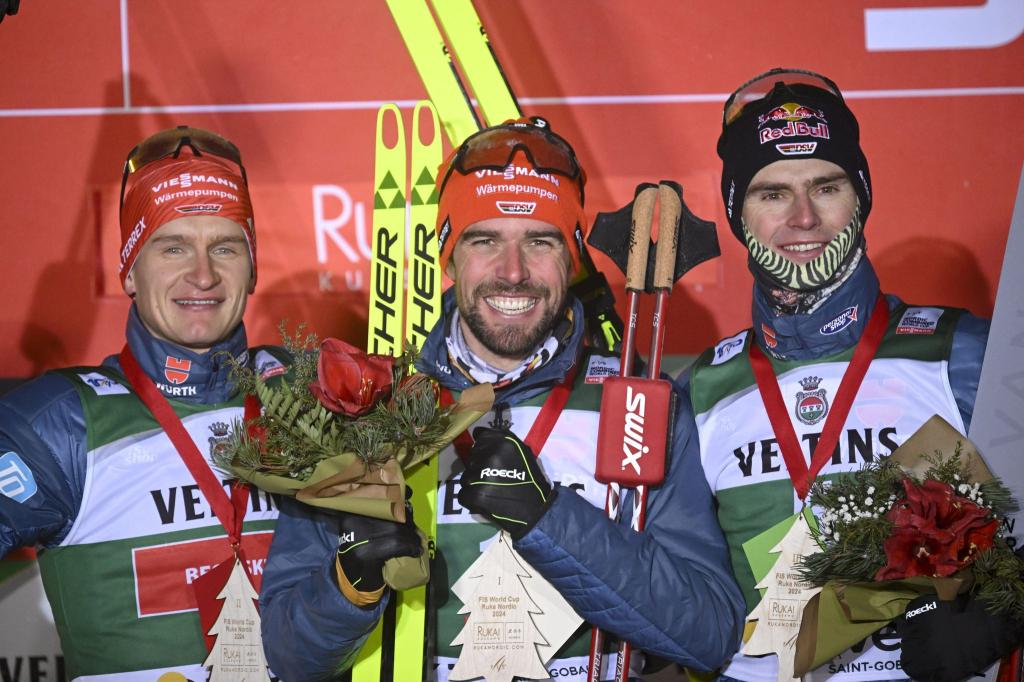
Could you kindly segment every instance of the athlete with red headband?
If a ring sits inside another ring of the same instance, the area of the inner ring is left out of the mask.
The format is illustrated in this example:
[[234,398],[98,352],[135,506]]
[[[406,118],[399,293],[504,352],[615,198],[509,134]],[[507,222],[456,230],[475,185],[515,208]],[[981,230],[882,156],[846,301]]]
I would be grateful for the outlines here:
[[[666,481],[650,493],[647,525],[642,534],[609,520],[604,510],[605,486],[594,481],[601,380],[617,373],[618,359],[585,348],[582,304],[568,292],[569,280],[578,265],[587,223],[582,209],[585,176],[571,148],[541,120],[524,120],[485,129],[465,141],[440,170],[438,229],[441,263],[454,283],[443,297],[443,316],[426,341],[418,367],[455,394],[477,383],[491,382],[497,395],[492,413],[482,418],[470,444],[441,452],[437,520],[437,560],[432,564],[430,598],[436,613],[436,628],[428,647],[436,652],[435,666],[427,666],[428,679],[447,680],[462,650],[453,644],[467,620],[452,587],[502,529],[508,532],[516,550],[584,619],[654,655],[705,670],[716,668],[737,646],[741,621],[740,596],[728,570],[724,541],[714,519],[710,496],[697,459],[681,457],[689,433],[674,432]],[[328,513],[284,499],[261,593],[266,650],[272,668],[287,680],[329,679],[350,664],[393,597],[381,573],[389,557],[418,553],[419,544],[401,524]],[[547,662],[547,677],[580,682],[587,679],[590,627],[582,627]],[[608,655],[602,681],[614,678],[615,657]]]
[[54,614],[70,680],[206,680],[208,651],[197,611],[197,587],[212,569],[239,556],[258,572],[267,552],[277,510],[271,496],[228,484],[211,467],[212,452],[230,438],[235,422],[259,407],[242,401],[229,380],[230,359],[256,366],[265,378],[285,372],[286,354],[275,348],[248,348],[242,316],[256,281],[256,241],[248,186],[237,147],[212,132],[183,126],[148,137],[129,153],[122,182],[120,280],[133,302],[128,315],[125,347],[98,366],[55,369],[9,393],[0,402],[0,557],[17,546],[38,547],[41,575]]

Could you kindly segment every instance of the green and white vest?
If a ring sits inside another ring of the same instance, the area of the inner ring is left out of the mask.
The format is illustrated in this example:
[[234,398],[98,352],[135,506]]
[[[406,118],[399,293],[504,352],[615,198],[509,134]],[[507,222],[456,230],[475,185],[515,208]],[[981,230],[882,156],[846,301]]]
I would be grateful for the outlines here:
[[[795,493],[753,375],[748,352],[753,336],[748,330],[724,340],[698,358],[691,372],[691,394],[699,436],[702,466],[718,507],[718,518],[728,542],[734,573],[744,594],[748,614],[760,601],[754,578],[741,544],[797,512],[802,505]],[[947,365],[959,310],[901,305],[891,312],[887,332],[860,388],[831,460],[826,463],[819,476],[860,469],[865,463],[890,454],[934,414],[939,414],[961,432],[965,431],[948,379]],[[771,361],[792,422],[807,461],[820,436],[830,406],[853,352],[852,348],[839,354],[810,361]],[[899,666],[899,643],[894,634],[883,631],[807,675],[807,679],[847,682],[906,678]],[[737,654],[723,674],[743,680],[776,680],[776,657],[747,657]]]
[[[87,431],[87,450],[82,504],[73,525],[60,545],[40,552],[39,561],[44,587],[54,613],[70,680],[170,682],[205,681],[209,672],[201,665],[207,656],[191,581],[232,555],[225,531],[169,439],[121,376],[105,366],[59,370],[72,382],[81,399]],[[228,402],[209,406],[169,401],[209,463],[212,452],[228,440],[236,420],[243,419],[242,395]],[[278,509],[271,495],[253,488],[244,521],[242,546],[258,591]]]
[[[437,543],[440,562],[446,569],[449,588],[447,601],[439,607],[437,619],[437,682],[447,682],[449,670],[457,660],[461,647],[450,645],[465,625],[465,616],[457,613],[464,606],[449,589],[497,535],[495,526],[461,507],[456,498],[458,481],[464,467],[452,446],[440,453],[437,510]],[[573,489],[596,507],[604,508],[606,486],[595,481],[596,444],[601,396],[601,379],[618,373],[618,359],[593,355],[584,361],[566,405],[539,456],[544,470],[551,481]],[[586,678],[590,639],[590,627],[584,624],[547,665],[551,678],[571,682],[583,682]],[[548,395],[544,393],[501,413],[501,419],[511,422],[511,431],[524,440]],[[493,411],[479,419],[478,425],[489,425],[496,419]],[[604,660],[611,660],[610,670],[614,670],[614,655],[607,655]]]

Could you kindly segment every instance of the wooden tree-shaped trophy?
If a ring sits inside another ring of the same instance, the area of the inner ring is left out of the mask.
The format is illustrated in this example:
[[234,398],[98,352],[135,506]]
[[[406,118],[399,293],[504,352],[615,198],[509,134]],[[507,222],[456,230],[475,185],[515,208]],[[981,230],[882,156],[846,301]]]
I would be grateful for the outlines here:
[[256,606],[257,594],[237,556],[230,577],[216,597],[224,602],[220,613],[207,634],[216,636],[216,640],[203,666],[211,668],[209,682],[270,682],[262,646],[258,636],[260,631],[260,617]]
[[530,570],[519,562],[510,547],[510,539],[502,533],[464,577],[472,587],[460,597],[465,603],[459,614],[468,614],[466,624],[452,644],[463,646],[463,651],[449,675],[450,680],[465,680],[483,677],[489,682],[510,682],[515,677],[530,679],[546,679],[550,676],[537,649],[538,645],[546,645],[547,641],[534,622],[534,616],[544,612],[529,594],[528,584],[536,579]]
[[805,606],[810,598],[821,590],[803,582],[796,570],[796,565],[801,556],[814,552],[817,548],[803,513],[801,513],[783,538],[771,551],[781,553],[770,571],[755,587],[765,590],[762,600],[748,616],[747,621],[757,621],[756,630],[741,651],[746,655],[777,654],[779,661],[777,681],[788,682],[793,679],[796,640]]

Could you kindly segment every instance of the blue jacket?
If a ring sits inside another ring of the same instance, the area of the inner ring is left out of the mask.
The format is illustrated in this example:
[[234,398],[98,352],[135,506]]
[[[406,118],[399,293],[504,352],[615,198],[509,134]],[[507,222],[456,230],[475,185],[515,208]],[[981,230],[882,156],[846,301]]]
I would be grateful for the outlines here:
[[[742,598],[729,569],[725,543],[714,516],[710,492],[690,443],[695,434],[677,421],[665,483],[650,491],[645,531],[631,532],[627,520],[617,525],[571,490],[563,487],[541,519],[515,546],[521,555],[559,590],[586,622],[628,639],[641,649],[698,669],[714,669],[737,648],[743,619]],[[326,678],[350,661],[382,614],[385,598],[374,608],[357,608],[341,595],[334,576],[338,529],[336,516],[284,499],[263,581],[261,601],[265,647],[272,670],[290,682]],[[584,332],[579,324],[564,350],[545,366],[496,394],[496,403],[511,406],[551,389],[582,356]],[[442,319],[426,341],[419,367],[453,390],[468,388],[469,381],[449,366]],[[446,320],[454,308],[453,295],[446,293],[444,309]],[[582,319],[582,306],[574,301],[577,321]]]
[[[0,401],[0,458],[4,458],[2,469],[10,468],[24,483],[36,488],[36,493],[21,500],[0,493],[0,557],[18,546],[53,546],[59,544],[71,528],[80,507],[86,478],[86,426],[78,393],[67,378],[55,373],[47,373],[6,394]],[[228,378],[229,367],[221,350],[237,357],[246,352],[246,333],[241,324],[227,340],[202,355],[152,336],[142,324],[133,305],[127,322],[126,339],[143,371],[159,385],[165,382],[163,376],[167,355],[190,360],[191,366],[185,381],[167,390],[176,390],[175,400],[211,405],[226,401],[234,394]],[[104,366],[120,370],[116,354],[103,361]]]

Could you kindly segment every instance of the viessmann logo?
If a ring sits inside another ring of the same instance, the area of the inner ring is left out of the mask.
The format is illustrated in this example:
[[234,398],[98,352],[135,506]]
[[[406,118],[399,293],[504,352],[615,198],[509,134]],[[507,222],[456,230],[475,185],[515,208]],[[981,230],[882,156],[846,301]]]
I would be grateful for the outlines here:
[[628,385],[626,396],[626,409],[622,450],[624,457],[621,464],[623,470],[629,465],[638,476],[641,472],[640,459],[649,452],[649,447],[644,444],[644,430],[646,399],[644,392],[634,392],[633,387]]

